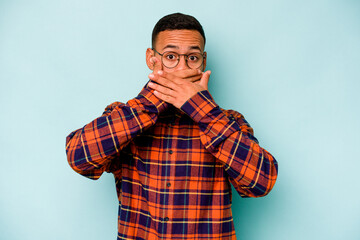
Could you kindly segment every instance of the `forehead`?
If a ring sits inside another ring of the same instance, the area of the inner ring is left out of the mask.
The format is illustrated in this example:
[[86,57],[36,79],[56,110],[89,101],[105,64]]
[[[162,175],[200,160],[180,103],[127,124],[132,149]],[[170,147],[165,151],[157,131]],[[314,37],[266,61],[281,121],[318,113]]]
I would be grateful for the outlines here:
[[159,32],[156,38],[155,48],[159,51],[161,51],[171,46],[170,48],[174,49],[176,48],[180,50],[196,49],[197,48],[201,50],[202,52],[204,49],[204,40],[200,33],[198,31],[194,30],[167,30]]

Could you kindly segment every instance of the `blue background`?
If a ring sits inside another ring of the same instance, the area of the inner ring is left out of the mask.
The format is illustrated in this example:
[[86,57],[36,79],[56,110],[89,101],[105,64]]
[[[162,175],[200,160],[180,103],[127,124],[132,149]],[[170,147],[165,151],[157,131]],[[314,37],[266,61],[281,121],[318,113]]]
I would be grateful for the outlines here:
[[75,173],[68,165],[65,153],[65,138],[71,131],[81,127],[101,114],[105,107],[113,101],[126,101],[136,96],[146,82],[149,72],[145,63],[145,49],[149,47],[152,28],[162,16],[178,11],[193,15],[202,23],[207,37],[208,69],[212,70],[210,91],[220,107],[235,109],[242,113],[251,124],[262,146],[272,153],[279,162],[279,177],[274,189],[266,198],[243,199],[233,193],[233,213],[238,239],[249,240],[360,239],[359,135],[360,25],[360,0],[307,0],[297,1],[275,0],[243,1],[92,1],[0,0],[0,98],[1,104],[0,133],[1,163],[0,186],[0,239],[116,239],[118,206],[113,176],[105,173],[96,183]]

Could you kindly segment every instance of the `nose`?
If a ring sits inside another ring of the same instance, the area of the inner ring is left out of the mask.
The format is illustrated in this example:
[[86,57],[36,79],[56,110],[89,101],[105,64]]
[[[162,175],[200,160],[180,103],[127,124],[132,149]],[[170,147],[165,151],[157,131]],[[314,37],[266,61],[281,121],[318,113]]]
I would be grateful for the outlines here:
[[186,58],[183,54],[182,56],[181,54],[178,65],[177,66],[177,70],[184,70],[189,69],[189,68],[186,62]]

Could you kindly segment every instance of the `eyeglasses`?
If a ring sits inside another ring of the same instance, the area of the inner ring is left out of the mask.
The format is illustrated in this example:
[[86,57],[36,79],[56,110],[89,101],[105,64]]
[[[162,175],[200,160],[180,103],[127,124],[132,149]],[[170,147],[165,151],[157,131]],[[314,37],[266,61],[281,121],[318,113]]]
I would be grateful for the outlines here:
[[163,65],[168,68],[173,68],[177,66],[180,60],[180,56],[184,56],[185,60],[186,63],[189,68],[194,69],[200,68],[203,65],[203,61],[205,57],[205,53],[202,54],[197,52],[188,54],[180,54],[175,52],[169,51],[167,51],[161,54],[153,48],[153,50],[161,56],[161,60]]

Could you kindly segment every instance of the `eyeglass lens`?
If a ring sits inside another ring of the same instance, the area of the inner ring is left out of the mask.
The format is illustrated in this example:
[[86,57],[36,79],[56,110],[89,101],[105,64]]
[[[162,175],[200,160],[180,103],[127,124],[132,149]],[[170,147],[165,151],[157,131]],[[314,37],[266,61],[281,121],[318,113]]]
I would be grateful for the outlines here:
[[[162,55],[162,62],[165,67],[172,68],[177,66],[180,60],[180,57],[181,55],[175,52],[164,52]],[[193,69],[198,68],[202,65],[203,61],[203,55],[200,53],[190,53],[192,54],[184,55],[188,67]]]

